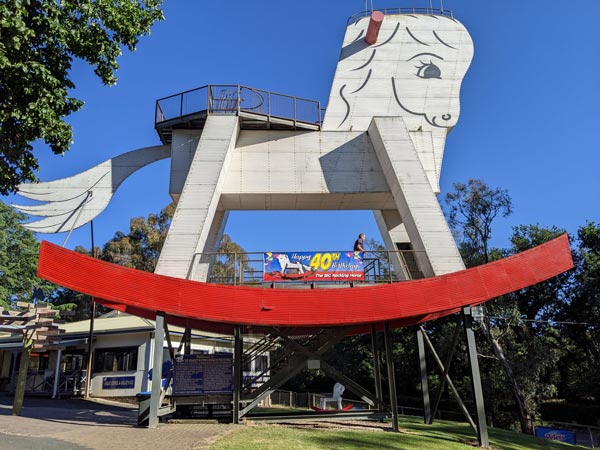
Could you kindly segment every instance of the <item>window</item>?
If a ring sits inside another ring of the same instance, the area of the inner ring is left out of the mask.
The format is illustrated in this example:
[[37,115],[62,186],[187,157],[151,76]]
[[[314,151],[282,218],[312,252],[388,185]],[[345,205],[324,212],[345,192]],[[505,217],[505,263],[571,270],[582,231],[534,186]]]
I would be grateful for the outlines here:
[[48,364],[49,358],[47,353],[31,353],[30,356],[28,370],[29,373],[40,373],[40,374],[44,373],[47,368],[48,370]]
[[82,350],[81,352],[65,353],[62,357],[62,372],[70,372],[79,370],[83,369],[84,361],[84,355]]
[[135,370],[137,369],[138,347],[130,347],[126,348],[97,349],[95,352],[94,371],[95,373],[104,372],[127,371]]
[[268,369],[268,357],[265,355],[258,355],[255,361],[255,372],[260,373],[266,372]]

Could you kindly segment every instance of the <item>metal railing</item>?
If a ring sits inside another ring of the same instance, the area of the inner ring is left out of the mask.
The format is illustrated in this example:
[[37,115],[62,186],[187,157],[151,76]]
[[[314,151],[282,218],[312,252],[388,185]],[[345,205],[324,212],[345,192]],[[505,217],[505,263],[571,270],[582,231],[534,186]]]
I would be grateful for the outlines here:
[[220,115],[238,115],[242,112],[263,116],[268,120],[275,118],[310,124],[318,125],[322,122],[320,103],[319,101],[281,94],[240,85],[207,85],[156,100],[155,122],[156,126],[175,119],[179,119],[201,113]]
[[[207,282],[212,283],[232,285],[263,286],[273,283],[263,281],[264,261],[264,252],[246,252],[242,253],[236,252],[227,253],[221,252],[196,253],[192,260],[189,278],[193,279],[196,272],[197,265],[202,264],[209,268]],[[363,263],[365,278],[358,283],[388,283],[423,278],[419,265],[418,258],[427,256],[424,251],[408,250],[388,251],[383,250],[379,251],[363,251]],[[349,281],[327,281],[328,284],[347,284]],[[294,283],[310,284],[315,281],[299,281]],[[347,251],[331,251],[331,253],[340,252],[348,252]]]
[[453,18],[453,12],[450,10],[441,8],[412,7],[397,7],[395,8],[385,8],[363,11],[350,16],[347,23],[349,25],[364,17],[368,17],[375,11],[379,11],[386,15],[409,14],[439,15],[447,17]]

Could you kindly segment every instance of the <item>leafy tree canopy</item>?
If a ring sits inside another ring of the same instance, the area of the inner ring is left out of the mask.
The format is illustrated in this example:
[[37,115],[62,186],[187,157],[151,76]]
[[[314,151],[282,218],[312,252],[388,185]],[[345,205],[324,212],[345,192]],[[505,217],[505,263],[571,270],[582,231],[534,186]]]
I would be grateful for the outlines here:
[[72,141],[72,128],[63,118],[83,107],[83,102],[70,96],[70,91],[76,87],[69,76],[73,58],[82,59],[94,67],[94,71],[105,85],[116,84],[115,72],[118,68],[117,58],[121,55],[122,47],[134,51],[139,37],[150,33],[151,24],[163,19],[160,0],[5,0],[0,3],[0,194],[14,192],[18,184],[27,181],[35,181],[38,162],[32,151],[31,141],[42,140],[57,154],[65,153]]
[[469,179],[467,184],[453,183],[454,190],[446,195],[446,202],[449,207],[448,216],[450,225],[455,233],[461,236],[461,244],[462,250],[467,250],[472,255],[480,253],[484,260],[471,263],[467,257],[467,265],[475,265],[491,261],[490,255],[489,242],[492,236],[492,223],[498,217],[508,217],[512,212],[512,202],[507,190],[500,188],[492,189],[481,180],[475,179]]
[[30,301],[35,288],[40,287],[47,288],[51,285],[36,277],[39,244],[33,233],[22,226],[21,222],[25,220],[26,216],[14,210],[0,200],[0,306],[9,309],[11,303],[18,301]]

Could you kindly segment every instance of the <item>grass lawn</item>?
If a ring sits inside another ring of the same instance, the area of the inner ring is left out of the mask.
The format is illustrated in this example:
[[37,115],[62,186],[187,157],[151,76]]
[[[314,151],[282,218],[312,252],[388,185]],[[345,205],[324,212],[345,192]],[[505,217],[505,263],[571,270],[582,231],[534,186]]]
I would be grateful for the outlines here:
[[[473,449],[477,444],[476,436],[468,425],[454,422],[439,421],[431,425],[423,425],[420,419],[402,416],[400,420],[401,433],[396,433],[381,431],[366,431],[319,429],[304,428],[296,428],[274,425],[259,425],[246,427],[219,440],[212,446],[210,450],[231,450],[236,449],[255,450],[283,449],[288,450],[302,450],[325,449],[331,450],[374,449],[390,450],[403,449],[453,450]],[[517,450],[586,448],[538,439],[513,432],[489,428],[491,446],[496,449]],[[379,428],[379,422],[373,422],[373,427]]]

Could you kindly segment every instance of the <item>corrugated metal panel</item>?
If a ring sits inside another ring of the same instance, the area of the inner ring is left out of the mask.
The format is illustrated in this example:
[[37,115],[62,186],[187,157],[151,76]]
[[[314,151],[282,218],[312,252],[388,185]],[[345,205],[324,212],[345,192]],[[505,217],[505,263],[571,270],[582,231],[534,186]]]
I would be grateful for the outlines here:
[[202,329],[213,324],[216,330],[231,328],[231,323],[257,326],[274,325],[289,327],[360,325],[388,321],[409,324],[452,313],[462,306],[479,304],[497,296],[523,288],[561,273],[573,267],[568,237],[564,235],[542,245],[517,255],[474,268],[437,277],[358,289],[309,289],[305,290],[260,288],[207,284],[163,276],[122,267],[91,258],[46,242],[42,243],[38,273],[42,278],[97,298],[100,303],[141,316],[153,317],[158,310],[169,314],[169,322],[182,326],[191,326]]

